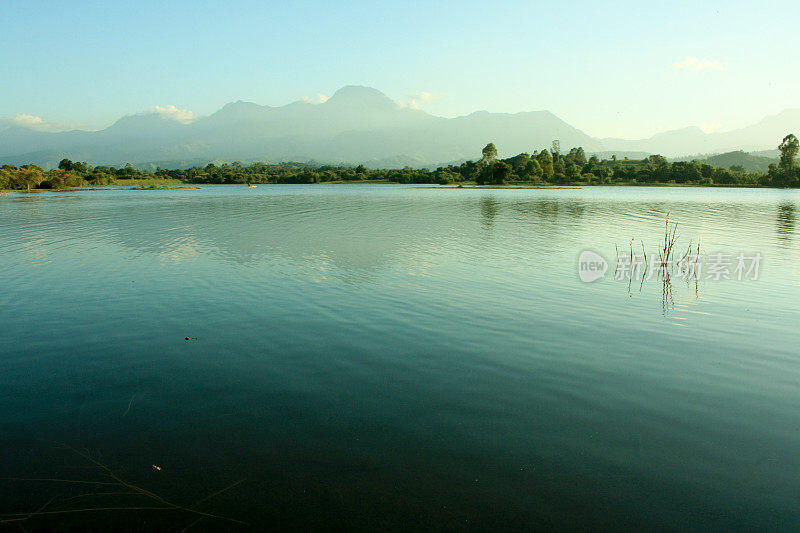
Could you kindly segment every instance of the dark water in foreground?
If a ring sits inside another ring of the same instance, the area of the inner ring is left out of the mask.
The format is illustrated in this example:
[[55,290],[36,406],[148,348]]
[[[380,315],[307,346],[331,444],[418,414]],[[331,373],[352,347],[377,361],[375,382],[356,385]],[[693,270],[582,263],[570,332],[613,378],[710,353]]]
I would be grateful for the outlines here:
[[[107,465],[120,478],[175,503],[246,522],[256,529],[517,529],[637,527],[655,529],[797,529],[800,518],[800,231],[797,220],[800,197],[797,191],[595,188],[572,190],[469,190],[344,185],[338,186],[216,186],[173,192],[99,191],[0,197],[0,513],[52,512],[103,507],[165,507],[125,486],[8,479],[25,478],[117,482],[80,453]],[[763,254],[759,279],[631,283],[614,280],[615,242],[623,248],[633,236],[652,252],[662,236],[665,213],[678,222],[678,249],[699,238],[704,252]],[[238,525],[179,509],[97,511],[35,516],[23,524],[29,530],[108,528],[198,530]],[[613,261],[606,279],[588,285],[578,279],[577,258],[587,248]]]

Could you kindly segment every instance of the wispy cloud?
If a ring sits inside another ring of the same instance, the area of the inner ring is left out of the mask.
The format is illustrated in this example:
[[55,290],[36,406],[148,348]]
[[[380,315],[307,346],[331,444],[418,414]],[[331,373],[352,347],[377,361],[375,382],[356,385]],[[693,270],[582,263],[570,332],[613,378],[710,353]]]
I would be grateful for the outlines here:
[[168,118],[185,124],[191,122],[194,118],[194,114],[192,111],[180,109],[173,105],[165,106],[160,106],[156,105],[151,108],[151,111],[165,118]]
[[718,61],[706,59],[702,59],[695,57],[686,57],[684,60],[674,63],[673,66],[676,71],[691,71],[696,72],[706,70],[711,70],[720,71],[724,70],[725,66],[724,64]]
[[421,91],[421,92],[410,94],[409,97],[414,100],[426,102],[430,102],[441,98],[441,95],[436,95],[426,91]]
[[440,99],[442,95],[438,95],[425,91],[422,91],[414,93],[408,95],[408,101],[403,101],[399,102],[399,106],[417,110],[420,109],[420,102],[428,103]]
[[700,125],[700,129],[705,133],[724,132],[729,130],[723,129],[722,124],[718,122],[714,122],[710,123],[705,122]]
[[323,103],[327,101],[329,97],[320,93],[313,97],[303,96],[302,101],[314,104],[319,104]]
[[18,125],[30,127],[35,126],[40,126],[44,124],[44,120],[40,117],[28,114],[18,114],[10,121],[13,123]]
[[7,125],[12,125],[19,126],[38,131],[56,132],[87,127],[83,124],[71,123],[60,123],[48,122],[41,117],[29,114],[21,113],[11,118],[4,118],[0,117],[0,126]]

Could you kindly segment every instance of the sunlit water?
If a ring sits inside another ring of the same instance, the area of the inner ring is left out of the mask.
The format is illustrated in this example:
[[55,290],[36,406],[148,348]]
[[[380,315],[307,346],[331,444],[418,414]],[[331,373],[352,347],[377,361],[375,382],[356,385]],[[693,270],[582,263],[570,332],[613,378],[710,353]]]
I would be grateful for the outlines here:
[[[551,190],[469,190],[377,185],[263,186],[213,186],[181,191],[91,191],[0,196],[0,477],[110,481],[109,476],[76,452],[104,463],[121,478],[181,505],[247,522],[253,529],[499,529],[636,527],[658,529],[796,528],[800,517],[800,240],[798,191],[653,188],[594,188]],[[652,255],[663,237],[665,214],[678,223],[676,249],[700,240],[703,253],[762,254],[758,279],[629,282],[613,279],[617,253],[633,238]],[[0,484],[0,512],[62,511],[81,508],[154,506],[142,495],[94,495],[109,486],[3,479]],[[42,515],[26,522],[27,528],[184,528],[201,516],[178,510],[141,510]],[[611,262],[606,278],[587,285],[578,278],[578,255],[589,248]],[[207,516],[193,528],[238,527]]]

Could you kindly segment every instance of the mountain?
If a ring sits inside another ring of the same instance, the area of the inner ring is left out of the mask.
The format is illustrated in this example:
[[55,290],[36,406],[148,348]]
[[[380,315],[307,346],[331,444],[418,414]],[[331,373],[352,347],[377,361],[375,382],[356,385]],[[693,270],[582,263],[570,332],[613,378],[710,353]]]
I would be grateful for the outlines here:
[[748,171],[767,172],[769,165],[778,162],[778,157],[765,157],[756,155],[739,150],[716,155],[708,157],[704,161],[714,166],[725,168],[729,168],[737,166],[743,168]]
[[743,128],[725,132],[705,133],[697,127],[691,127],[659,133],[647,139],[636,140],[614,139],[601,139],[606,150],[634,150],[660,154],[672,157],[694,154],[709,154],[734,151],[754,151],[774,149],[788,133],[800,134],[800,109],[788,109],[778,114],[767,116],[756,124]]
[[423,111],[401,106],[379,91],[368,87],[348,86],[340,89],[324,103],[316,104],[300,101],[277,107],[239,101],[227,104],[217,112],[186,125],[156,113],[123,117],[106,129],[94,132],[79,131],[58,133],[42,132],[14,125],[0,131],[0,163],[21,164],[30,162],[50,167],[63,157],[116,166],[129,162],[142,166],[155,161],[249,160],[255,159],[284,160],[314,160],[340,163],[426,166],[480,157],[480,150],[487,142],[496,142],[502,156],[542,149],[558,137],[564,146],[584,146],[588,151],[601,148],[600,143],[546,111],[506,114],[479,112],[451,119],[434,116]]
[[660,133],[648,139],[633,140],[592,138],[547,110],[508,114],[480,111],[454,118],[439,117],[398,104],[376,89],[360,86],[348,86],[340,89],[325,102],[318,104],[301,101],[276,107],[241,101],[229,103],[213,114],[185,123],[160,113],[147,113],[122,117],[109,127],[99,131],[48,132],[0,121],[0,164],[34,163],[51,168],[63,157],[99,164],[120,166],[127,162],[148,168],[159,162],[199,162],[217,160],[321,161],[376,166],[428,166],[479,158],[481,148],[490,141],[497,144],[501,157],[548,147],[553,139],[559,139],[564,149],[580,145],[589,153],[617,154],[632,153],[640,154],[659,153],[667,156],[774,148],[788,131],[800,131],[800,110],[788,110],[749,127],[729,132],[706,134],[696,127]]

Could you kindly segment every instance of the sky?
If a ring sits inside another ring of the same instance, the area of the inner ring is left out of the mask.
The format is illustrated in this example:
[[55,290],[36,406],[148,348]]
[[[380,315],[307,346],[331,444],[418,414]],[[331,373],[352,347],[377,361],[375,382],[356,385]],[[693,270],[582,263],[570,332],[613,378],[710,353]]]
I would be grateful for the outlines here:
[[100,129],[124,115],[156,110],[184,121],[212,113],[228,102],[240,100],[278,106],[304,98],[320,102],[344,85],[366,85],[382,91],[395,100],[437,115],[451,117],[478,111],[509,112],[548,110],[592,136],[638,138],[691,125],[715,132],[742,127],[787,108],[800,107],[800,53],[796,45],[800,29],[800,9],[795,2],[595,2],[532,2],[298,1],[294,2],[244,1],[74,1],[0,0],[0,117],[44,127]]

